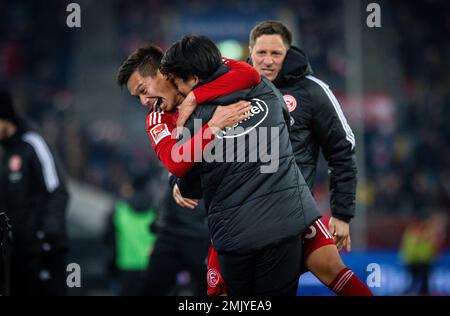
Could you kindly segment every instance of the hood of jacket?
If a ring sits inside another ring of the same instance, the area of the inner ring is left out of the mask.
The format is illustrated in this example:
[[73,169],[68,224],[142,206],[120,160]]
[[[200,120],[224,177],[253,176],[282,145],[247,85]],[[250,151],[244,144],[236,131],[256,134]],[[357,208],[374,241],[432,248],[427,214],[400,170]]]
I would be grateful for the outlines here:
[[276,87],[280,88],[291,85],[293,82],[297,81],[301,78],[312,74],[313,72],[307,56],[302,50],[294,46],[291,46],[287,53],[286,57],[281,70],[276,78],[273,82]]

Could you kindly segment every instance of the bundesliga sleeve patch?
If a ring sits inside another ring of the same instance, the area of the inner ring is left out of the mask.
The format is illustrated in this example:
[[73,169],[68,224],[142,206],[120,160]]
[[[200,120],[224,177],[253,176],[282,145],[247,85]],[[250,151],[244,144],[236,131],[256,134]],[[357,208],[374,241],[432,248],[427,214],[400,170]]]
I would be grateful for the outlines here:
[[171,135],[168,128],[166,124],[160,124],[155,126],[150,130],[150,134],[156,146],[163,138],[164,138]]

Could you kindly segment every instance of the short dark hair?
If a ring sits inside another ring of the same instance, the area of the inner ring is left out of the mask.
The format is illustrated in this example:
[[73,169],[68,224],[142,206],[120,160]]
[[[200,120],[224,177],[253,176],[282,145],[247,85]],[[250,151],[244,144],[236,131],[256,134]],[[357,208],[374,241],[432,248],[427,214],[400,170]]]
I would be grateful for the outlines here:
[[285,45],[289,48],[292,43],[292,34],[290,30],[282,23],[278,21],[273,20],[264,21],[259,23],[251,30],[249,38],[249,46],[252,47],[255,45],[256,41],[260,36],[265,35],[280,35]]
[[185,36],[173,44],[166,52],[161,62],[160,71],[169,77],[178,77],[185,80],[193,76],[197,76],[201,80],[211,77],[217,69],[222,63],[222,57],[219,50],[212,40],[205,36],[197,35],[188,35],[190,36]]
[[155,77],[158,69],[160,65],[163,54],[162,50],[157,46],[153,44],[149,44],[145,46],[137,49],[132,53],[128,57],[123,63],[120,67],[117,74],[117,82],[120,87],[127,85],[129,79],[134,71],[138,70],[139,73],[143,76],[148,76]]

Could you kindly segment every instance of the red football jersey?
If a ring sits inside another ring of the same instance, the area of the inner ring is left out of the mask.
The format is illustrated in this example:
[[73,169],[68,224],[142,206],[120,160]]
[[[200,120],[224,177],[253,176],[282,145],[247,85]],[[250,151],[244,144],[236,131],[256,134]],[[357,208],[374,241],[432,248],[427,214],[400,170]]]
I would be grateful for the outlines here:
[[244,62],[224,58],[223,63],[231,69],[228,72],[209,83],[201,86],[193,90],[193,92],[196,98],[197,104],[201,104],[213,100],[217,98],[240,90],[249,88],[261,82],[261,77],[254,67]]
[[159,110],[149,112],[147,116],[147,132],[152,142],[152,145],[158,157],[168,171],[177,177],[181,177],[187,174],[194,166],[196,162],[201,161],[203,151],[208,144],[213,140],[215,136],[207,124],[203,125],[202,129],[195,134],[187,141],[180,145],[175,137],[172,133],[176,126],[177,111],[166,112]]

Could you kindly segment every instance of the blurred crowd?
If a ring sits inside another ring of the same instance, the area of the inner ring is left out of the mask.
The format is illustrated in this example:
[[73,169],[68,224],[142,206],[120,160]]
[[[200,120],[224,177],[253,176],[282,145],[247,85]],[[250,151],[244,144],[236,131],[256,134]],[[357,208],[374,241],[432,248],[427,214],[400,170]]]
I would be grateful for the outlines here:
[[[75,103],[76,93],[73,87],[75,33],[66,26],[66,3],[53,0],[44,6],[38,1],[0,2],[0,84],[13,92],[19,110],[38,123],[41,130],[50,144],[56,148],[64,163],[67,171],[73,178],[83,181],[117,195],[132,181],[132,174],[146,172],[158,176],[151,168],[155,166],[158,171],[157,164],[148,162],[155,157],[146,147],[149,143],[139,144],[129,147],[123,146],[128,135],[124,132],[127,128],[119,118],[114,122],[107,120],[78,119],[75,108],[82,105]],[[119,5],[116,12],[122,12]],[[134,46],[132,42],[124,44]]]
[[373,195],[368,206],[371,212],[386,214],[396,212],[424,217],[431,212],[450,212],[450,159],[450,127],[448,123],[450,116],[450,76],[443,70],[449,67],[450,44],[442,39],[450,36],[450,20],[448,14],[448,5],[435,1],[391,2],[393,26],[398,33],[398,58],[401,68],[401,81],[397,88],[398,92],[394,97],[396,108],[396,120],[393,126],[379,126],[375,129],[369,129],[365,131],[367,179],[374,182],[368,184]]

